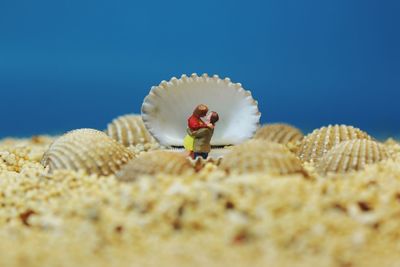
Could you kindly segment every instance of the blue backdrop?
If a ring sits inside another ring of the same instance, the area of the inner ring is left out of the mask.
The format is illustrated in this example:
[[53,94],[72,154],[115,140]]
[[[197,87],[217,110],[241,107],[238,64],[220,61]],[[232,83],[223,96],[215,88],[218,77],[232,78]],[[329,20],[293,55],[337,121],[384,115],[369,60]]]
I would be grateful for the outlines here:
[[152,85],[170,77],[192,72],[218,74],[222,77],[227,76],[252,91],[259,104],[262,114],[262,122],[282,121],[291,123],[307,131],[330,123],[352,124],[381,137],[400,133],[399,99],[400,95],[400,1],[341,0],[321,1],[316,0],[236,1],[104,1],[97,0],[81,1],[46,1],[18,0],[14,1],[0,1],[0,136],[24,136],[42,133],[55,133],[82,127],[103,129],[112,118],[125,113],[139,112],[142,100]]

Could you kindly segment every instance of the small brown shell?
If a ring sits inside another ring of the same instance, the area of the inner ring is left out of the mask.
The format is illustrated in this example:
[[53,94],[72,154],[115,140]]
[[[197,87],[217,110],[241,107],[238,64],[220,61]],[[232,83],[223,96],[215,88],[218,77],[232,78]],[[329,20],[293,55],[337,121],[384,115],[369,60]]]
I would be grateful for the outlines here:
[[132,160],[121,169],[121,171],[116,174],[117,179],[121,181],[132,181],[136,180],[139,176],[144,175],[155,175],[159,173],[167,174],[172,175],[180,175],[195,171],[191,163],[186,156],[179,152],[165,151],[166,150],[160,151],[154,151],[146,152],[142,154],[137,158]]
[[121,166],[133,158],[133,153],[117,142],[109,137],[103,132],[92,129],[78,129],[67,133],[55,140],[44,155],[41,162],[43,166],[48,167],[50,172],[60,169],[83,170],[89,174],[108,175],[112,174],[119,170]]
[[297,128],[293,126],[287,124],[281,123],[275,123],[273,124],[266,124],[259,128],[255,134],[254,139],[260,139],[264,140],[278,143],[283,144],[287,144],[291,142],[295,142],[301,140],[303,137],[303,133]]
[[155,140],[147,130],[140,115],[128,114],[116,118],[110,123],[109,123],[106,131],[107,135],[127,147],[134,146],[138,144],[155,143]]
[[304,162],[314,161],[315,162],[325,154],[329,150],[336,145],[343,141],[357,139],[371,139],[371,137],[366,133],[357,128],[351,126],[343,125],[329,125],[329,126],[320,128],[315,130],[311,133],[304,137],[301,143],[297,152],[298,157]]
[[317,170],[321,173],[333,172],[342,173],[354,170],[359,170],[364,169],[365,165],[375,163],[388,158],[389,154],[384,146],[375,141],[363,139],[357,139],[355,140],[350,140],[339,143],[324,155],[317,163]]
[[220,168],[225,171],[239,174],[243,174],[260,172],[279,175],[298,173],[305,173],[301,165],[301,161],[282,144],[260,140],[252,139],[240,145],[233,147],[231,152],[226,155],[221,161]]

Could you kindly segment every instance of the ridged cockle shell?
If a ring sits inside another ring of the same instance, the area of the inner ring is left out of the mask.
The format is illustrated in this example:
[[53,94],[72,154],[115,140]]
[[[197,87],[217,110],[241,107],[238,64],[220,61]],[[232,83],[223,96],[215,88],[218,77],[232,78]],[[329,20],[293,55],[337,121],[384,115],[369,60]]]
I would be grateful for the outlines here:
[[280,175],[298,173],[305,173],[302,166],[301,161],[282,144],[260,140],[253,139],[232,148],[230,152],[224,156],[220,164],[220,168],[230,173],[244,174],[251,173],[267,173],[276,175]]
[[385,147],[377,142],[365,139],[356,139],[354,140],[350,140],[339,143],[326,153],[317,163],[317,170],[321,173],[334,172],[341,173],[353,170],[359,170],[364,169],[365,165],[375,163],[388,158],[389,154]]
[[139,144],[154,143],[155,141],[151,134],[147,130],[143,122],[141,115],[131,114],[120,116],[109,123],[106,131],[107,135],[127,147],[132,146]]
[[329,126],[320,128],[315,130],[303,138],[299,147],[297,154],[300,159],[305,162],[316,161],[321,157],[329,150],[336,145],[343,141],[357,139],[372,139],[367,133],[360,130],[360,129],[345,125],[329,125]]
[[113,174],[121,168],[121,166],[128,162],[129,159],[133,158],[133,153],[123,146],[108,136],[103,132],[92,129],[79,129],[67,133],[55,140],[44,155],[41,162],[43,166],[48,167],[50,172],[60,169],[83,170],[90,174],[107,175]]
[[260,139],[268,141],[275,142],[282,144],[287,144],[291,142],[297,142],[303,138],[303,133],[297,128],[288,124],[280,123],[274,123],[272,124],[266,124],[259,128],[254,135],[254,139]]
[[139,176],[144,175],[154,175],[162,173],[162,174],[177,175],[194,172],[194,169],[191,163],[187,157],[181,153],[168,151],[151,151],[141,154],[139,157],[132,160],[121,169],[116,175],[117,179],[121,181],[132,181],[136,180]]

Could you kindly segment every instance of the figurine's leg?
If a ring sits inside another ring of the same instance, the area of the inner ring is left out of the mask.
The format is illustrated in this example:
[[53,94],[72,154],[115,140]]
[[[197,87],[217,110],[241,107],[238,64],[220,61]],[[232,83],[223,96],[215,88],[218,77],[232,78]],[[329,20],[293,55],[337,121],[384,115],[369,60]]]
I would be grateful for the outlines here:
[[204,159],[207,159],[208,155],[208,153],[200,152],[195,152],[194,154],[194,158],[201,157]]
[[199,152],[194,152],[194,159],[198,158],[196,157],[200,157],[204,158],[203,155],[203,153]]

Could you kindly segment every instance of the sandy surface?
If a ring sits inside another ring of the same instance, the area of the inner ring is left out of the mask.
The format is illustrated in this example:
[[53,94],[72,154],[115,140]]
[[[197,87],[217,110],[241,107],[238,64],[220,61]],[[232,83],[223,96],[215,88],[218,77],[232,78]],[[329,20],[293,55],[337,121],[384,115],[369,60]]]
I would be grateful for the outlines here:
[[[164,176],[144,177],[133,183],[120,183],[112,176],[105,177],[89,176],[79,172],[59,171],[49,176],[39,162],[45,150],[53,139],[49,137],[37,137],[30,139],[11,140],[0,140],[0,266],[341,266],[345,267],[366,266],[400,266],[400,145],[393,141],[386,141],[394,159],[369,166],[366,170],[345,175],[333,175],[306,179],[300,175],[277,177],[261,174],[257,175],[227,176],[210,164],[196,175],[181,177]],[[312,173],[312,166],[305,167]]]

